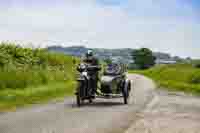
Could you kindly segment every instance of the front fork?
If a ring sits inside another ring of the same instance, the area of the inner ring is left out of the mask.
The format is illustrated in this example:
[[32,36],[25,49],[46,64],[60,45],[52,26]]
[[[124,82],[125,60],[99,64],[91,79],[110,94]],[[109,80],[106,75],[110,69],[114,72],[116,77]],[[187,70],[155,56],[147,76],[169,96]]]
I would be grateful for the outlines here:
[[79,95],[80,98],[84,100],[85,99],[87,99],[94,98],[94,97],[96,93],[96,88],[95,88],[96,86],[94,82],[96,82],[94,78],[93,80],[93,77],[88,77],[86,81],[86,79],[84,80],[79,80],[78,83],[77,89],[75,94],[78,95]]

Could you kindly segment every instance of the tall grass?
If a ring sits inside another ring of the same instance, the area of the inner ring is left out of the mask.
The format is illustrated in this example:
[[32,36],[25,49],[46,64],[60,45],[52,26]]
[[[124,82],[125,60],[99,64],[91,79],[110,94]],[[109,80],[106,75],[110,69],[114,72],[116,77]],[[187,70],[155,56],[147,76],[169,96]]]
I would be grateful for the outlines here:
[[0,44],[0,89],[4,89],[8,88],[12,89],[21,88],[21,89],[25,88],[29,86],[33,86],[42,85],[54,82],[59,82],[57,81],[63,82],[67,80],[73,80],[74,73],[73,72],[73,57],[64,55],[62,54],[54,53],[50,53],[44,49],[36,49],[24,48],[14,45],[10,44],[6,44],[2,43],[4,44]]
[[17,107],[18,105],[22,105],[42,101],[45,99],[49,99],[53,98],[57,96],[71,95],[73,90],[75,86],[74,81],[74,77],[75,73],[74,68],[74,60],[75,58],[71,56],[67,56],[63,54],[55,53],[51,53],[44,49],[38,49],[24,48],[14,44],[2,43],[0,45],[0,111],[5,107]]
[[142,71],[135,71],[135,73],[139,73],[147,76],[153,79],[157,82],[159,86],[162,86],[169,89],[169,90],[176,91],[182,91],[195,94],[200,94],[200,69],[196,68],[189,64],[176,64],[172,65],[163,65],[157,66],[148,70]]

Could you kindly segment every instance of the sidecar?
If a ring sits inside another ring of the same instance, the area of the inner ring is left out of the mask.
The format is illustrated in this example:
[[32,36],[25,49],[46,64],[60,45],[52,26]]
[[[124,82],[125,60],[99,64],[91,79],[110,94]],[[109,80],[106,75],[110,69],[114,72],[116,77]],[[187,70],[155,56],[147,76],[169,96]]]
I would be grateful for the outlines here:
[[100,90],[104,97],[113,98],[123,98],[124,100],[124,104],[127,104],[128,102],[129,93],[131,89],[131,81],[127,78],[126,73],[127,72],[126,67],[124,64],[113,63],[108,65],[107,65],[104,71],[103,76],[102,76],[100,81],[101,85]]

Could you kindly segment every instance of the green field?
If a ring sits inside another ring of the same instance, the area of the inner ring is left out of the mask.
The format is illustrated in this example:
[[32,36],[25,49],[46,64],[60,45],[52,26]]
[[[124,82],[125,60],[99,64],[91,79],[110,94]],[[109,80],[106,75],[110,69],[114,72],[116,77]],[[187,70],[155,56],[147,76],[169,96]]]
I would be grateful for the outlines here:
[[140,71],[128,71],[131,73],[138,73],[147,76],[151,78],[155,81],[157,82],[159,88],[166,88],[171,91],[181,91],[194,94],[200,95],[200,69],[198,68],[196,68],[189,64],[177,64],[173,65],[163,65],[157,66],[148,70]]
[[46,102],[51,99],[60,98],[68,95],[72,95],[76,84],[74,78],[75,72],[74,70],[75,66],[74,62],[75,58],[70,56],[65,55],[56,53],[50,53],[44,49],[39,49],[23,48],[19,46],[13,44],[1,43],[0,46],[0,111],[10,110],[14,110],[18,107],[37,103],[41,103]]

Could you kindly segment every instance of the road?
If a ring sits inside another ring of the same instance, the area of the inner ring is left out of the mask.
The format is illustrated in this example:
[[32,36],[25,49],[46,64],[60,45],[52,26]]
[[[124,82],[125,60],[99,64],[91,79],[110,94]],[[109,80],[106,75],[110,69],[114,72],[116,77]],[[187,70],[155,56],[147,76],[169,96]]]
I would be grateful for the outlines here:
[[129,128],[125,133],[200,133],[200,97],[197,97],[176,92],[177,93],[168,92],[163,89],[159,89],[159,90],[154,91],[154,97],[151,102],[145,109],[138,114],[140,118],[132,124]]
[[124,132],[128,133],[137,132],[135,133],[158,132],[165,131],[170,133],[182,131],[182,127],[184,127],[186,131],[196,131],[200,131],[200,116],[197,115],[200,113],[200,99],[196,97],[173,94],[167,92],[155,90],[156,87],[153,81],[145,77],[138,75],[128,75],[132,82],[132,89],[128,105],[123,105],[123,99],[97,99],[93,104],[85,104],[82,108],[77,108],[75,104],[76,103],[74,98],[66,98],[65,102],[54,103],[50,103],[46,105],[36,105],[27,109],[21,109],[15,112],[0,114],[0,133],[89,133],[87,132],[96,133],[120,133]]

